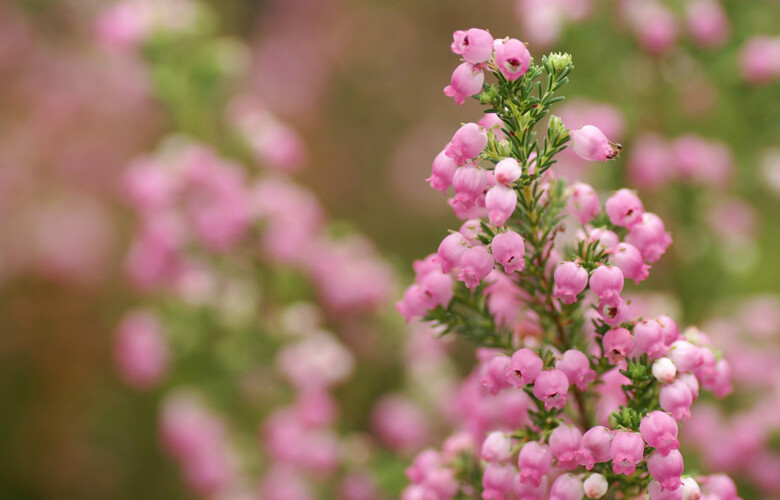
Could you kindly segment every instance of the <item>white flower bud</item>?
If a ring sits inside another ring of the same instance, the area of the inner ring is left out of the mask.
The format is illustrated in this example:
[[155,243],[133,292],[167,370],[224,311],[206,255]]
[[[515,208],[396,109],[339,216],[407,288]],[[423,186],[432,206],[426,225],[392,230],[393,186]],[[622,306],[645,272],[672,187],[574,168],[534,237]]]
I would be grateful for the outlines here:
[[677,371],[675,366],[672,360],[666,357],[655,360],[652,366],[652,374],[657,380],[663,383],[670,383],[674,381]]

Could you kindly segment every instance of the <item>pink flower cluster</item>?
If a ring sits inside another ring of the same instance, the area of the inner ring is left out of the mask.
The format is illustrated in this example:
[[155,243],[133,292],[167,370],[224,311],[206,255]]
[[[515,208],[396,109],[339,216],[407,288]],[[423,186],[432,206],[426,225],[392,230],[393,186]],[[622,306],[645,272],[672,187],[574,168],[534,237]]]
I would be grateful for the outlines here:
[[[403,499],[451,500],[460,492],[481,493],[481,498],[498,500],[602,498],[614,484],[616,497],[649,494],[651,500],[707,498],[738,499],[732,481],[724,476],[686,477],[678,440],[679,424],[689,420],[701,386],[721,398],[731,392],[731,366],[704,332],[692,327],[682,332],[669,316],[639,317],[623,296],[626,279],[638,284],[648,278],[650,265],[660,259],[672,242],[661,218],[646,209],[634,191],[619,188],[602,205],[594,188],[579,182],[566,189],[548,170],[551,165],[549,147],[512,142],[513,149],[500,147],[507,131],[515,138],[525,132],[510,125],[535,118],[535,101],[517,109],[501,109],[502,91],[511,92],[500,64],[491,68],[499,81],[491,111],[507,116],[501,136],[473,122],[462,126],[434,163],[431,186],[445,192],[451,184],[456,194],[451,203],[465,223],[443,239],[436,253],[414,263],[415,279],[396,308],[408,320],[426,318],[482,344],[502,347],[477,350],[478,366],[460,387],[456,409],[462,428],[445,442],[441,452],[425,449],[406,472],[412,483],[402,494]],[[599,128],[590,124],[568,132],[559,120],[551,119],[547,136],[554,145],[562,129],[570,136],[573,152],[588,162],[615,158],[621,147],[610,142]],[[567,71],[567,56],[555,54],[542,61],[550,82]],[[479,454],[482,484],[467,480],[462,457]],[[572,236],[555,238],[566,212],[582,225]],[[640,485],[630,492],[620,475],[636,477]],[[479,30],[455,33],[456,45],[465,35]]]

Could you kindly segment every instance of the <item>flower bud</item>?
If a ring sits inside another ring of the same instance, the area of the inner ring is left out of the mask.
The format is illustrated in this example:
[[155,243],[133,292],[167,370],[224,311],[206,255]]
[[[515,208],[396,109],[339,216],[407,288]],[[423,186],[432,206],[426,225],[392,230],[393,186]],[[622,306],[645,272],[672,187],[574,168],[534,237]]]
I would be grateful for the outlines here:
[[612,266],[598,266],[592,273],[589,282],[590,288],[599,298],[603,298],[609,295],[619,295],[623,289],[624,283],[624,279],[622,271],[618,267]]
[[581,479],[570,473],[559,475],[552,484],[549,496],[549,500],[581,500],[583,497],[583,483]]
[[673,361],[665,356],[654,361],[652,367],[652,375],[660,382],[665,383],[669,383],[673,382],[677,374],[677,370]]
[[558,298],[565,304],[569,304],[577,302],[577,295],[583,291],[586,287],[588,282],[588,272],[583,267],[576,263],[571,261],[562,263],[555,269],[554,276],[554,286],[553,297]]
[[576,385],[580,390],[584,391],[590,383],[596,380],[597,376],[596,372],[590,367],[590,363],[587,355],[577,350],[570,349],[563,353],[562,358],[556,362],[555,368],[565,373],[568,379],[570,385]]
[[683,381],[677,380],[675,382],[662,386],[659,395],[659,402],[662,409],[670,413],[678,421],[684,420],[687,421],[690,417],[690,407],[693,401],[692,391]]
[[462,257],[469,248],[463,235],[459,233],[452,233],[444,238],[442,242],[438,247],[437,254],[440,260],[442,271],[446,273],[455,268],[459,267]]
[[613,256],[615,265],[622,271],[623,275],[626,279],[633,279],[637,285],[649,276],[649,266],[644,263],[642,256],[638,249],[629,243],[620,243],[617,248]]
[[459,165],[465,164],[467,159],[472,159],[479,155],[485,148],[488,140],[486,132],[475,123],[467,123],[459,128],[454,135],[450,143],[445,150],[445,154],[452,159]]
[[604,496],[608,489],[608,483],[606,479],[602,474],[594,473],[584,480],[583,486],[585,495],[590,499],[598,499]]
[[499,184],[489,189],[486,196],[485,203],[488,213],[490,223],[496,226],[503,226],[507,220],[514,212],[517,205],[517,192],[512,188]]
[[507,435],[499,431],[495,431],[488,434],[483,443],[481,451],[481,458],[488,462],[504,462],[510,459],[512,454],[512,439]]
[[598,196],[593,188],[587,184],[581,183],[575,183],[569,190],[569,198],[567,207],[568,211],[579,219],[582,224],[585,224],[593,218],[600,210]]
[[522,170],[519,164],[515,158],[510,157],[502,160],[496,164],[494,170],[496,182],[503,185],[510,186],[519,179],[522,174]]
[[600,129],[592,125],[586,125],[578,129],[571,131],[572,148],[575,153],[582,158],[589,161],[606,161],[617,156],[618,151],[613,148],[604,134]]

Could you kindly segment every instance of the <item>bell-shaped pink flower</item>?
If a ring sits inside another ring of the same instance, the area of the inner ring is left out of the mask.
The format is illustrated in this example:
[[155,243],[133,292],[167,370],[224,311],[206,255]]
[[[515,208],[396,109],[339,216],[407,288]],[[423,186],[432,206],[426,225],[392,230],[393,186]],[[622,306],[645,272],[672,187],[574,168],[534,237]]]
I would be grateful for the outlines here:
[[572,214],[578,218],[582,224],[585,224],[593,218],[600,210],[598,196],[594,189],[590,185],[582,183],[575,183],[569,190],[569,196],[567,209]]
[[502,129],[506,126],[503,121],[498,116],[496,113],[485,113],[484,115],[477,123],[487,131],[491,132],[496,140],[500,141],[504,139],[505,135]]
[[477,156],[485,149],[488,139],[485,131],[475,123],[467,123],[459,128],[454,135],[451,141],[445,149],[445,154],[452,159],[459,165],[465,164],[467,160],[473,159]]
[[656,321],[661,325],[664,337],[664,342],[667,346],[671,345],[674,341],[678,339],[679,335],[679,329],[675,321],[670,317],[666,315],[656,317]]
[[430,177],[426,181],[430,183],[431,187],[444,193],[452,185],[453,177],[457,169],[457,165],[454,160],[446,155],[443,149],[436,157],[432,165],[432,172]]
[[427,476],[436,469],[440,467],[442,463],[440,453],[437,451],[431,449],[427,449],[422,451],[415,457],[410,466],[405,469],[405,476],[411,481],[416,484],[422,483]]
[[590,289],[600,298],[604,298],[610,295],[619,295],[623,289],[624,281],[623,273],[618,267],[612,266],[598,266],[591,274],[589,281]]
[[558,461],[559,467],[566,471],[574,470],[578,465],[578,457],[577,452],[579,451],[582,438],[582,434],[576,427],[569,425],[560,425],[554,429],[549,438],[549,443],[550,449],[553,455]]
[[626,301],[619,295],[610,295],[600,300],[598,308],[598,312],[604,322],[608,325],[613,327],[617,327],[631,318],[630,308]]
[[634,325],[633,333],[635,349],[633,355],[638,357],[643,354],[647,354],[651,360],[659,358],[665,355],[667,349],[664,343],[663,331],[659,323],[655,320],[645,320]]
[[506,41],[496,41],[495,46],[495,57],[496,65],[501,73],[510,81],[515,81],[524,75],[529,68],[530,64],[531,56],[525,44],[515,39],[511,39]]
[[455,101],[458,105],[462,105],[467,97],[480,93],[483,90],[484,76],[482,69],[468,62],[464,62],[455,69],[452,75],[450,84],[444,88],[444,94],[449,97],[453,97]]
[[501,354],[494,357],[488,361],[485,374],[481,380],[482,385],[489,389],[493,395],[502,390],[511,387],[511,385],[507,378],[507,374],[510,369],[510,358],[505,355]]
[[416,318],[420,318],[424,316],[429,309],[430,301],[423,288],[420,284],[414,283],[405,290],[402,300],[395,304],[396,310],[409,322]]
[[570,473],[559,475],[552,484],[549,496],[549,500],[582,500],[584,492],[582,480],[576,476]]
[[747,40],[742,47],[740,51],[740,68],[743,78],[750,83],[764,83],[776,78],[780,77],[780,37],[756,36]]
[[571,349],[563,353],[561,359],[557,361],[555,367],[566,374],[570,385],[575,385],[581,390],[586,390],[589,384],[596,380],[598,374],[591,368],[588,356],[580,351]]
[[490,462],[505,462],[511,458],[512,454],[512,439],[505,433],[498,431],[493,431],[486,436],[481,449],[481,459]]
[[489,189],[486,196],[485,203],[488,213],[490,223],[496,226],[502,226],[513,213],[517,205],[517,193],[513,188],[498,184]]
[[651,454],[647,459],[647,465],[650,475],[659,482],[664,489],[675,490],[679,488],[682,484],[681,478],[684,468],[683,458],[679,451],[675,450],[671,450],[668,454],[665,455],[657,451]]
[[592,241],[597,241],[602,249],[606,251],[612,251],[617,248],[618,244],[620,243],[620,239],[616,233],[610,230],[603,228],[593,228],[588,234],[588,239]]
[[682,493],[682,489],[678,488],[674,490],[665,489],[657,480],[651,480],[648,486],[648,492],[650,500],[683,500]]
[[725,474],[713,474],[711,475],[699,478],[699,482],[703,488],[704,497],[708,500],[712,499],[723,500],[741,500],[737,494],[737,489],[733,480]]
[[511,359],[510,370],[508,378],[518,389],[524,385],[533,383],[537,376],[542,370],[543,366],[543,362],[540,356],[535,352],[527,348],[522,348],[513,353]]
[[691,393],[693,401],[698,400],[699,390],[699,382],[694,374],[686,373],[678,374],[677,379],[688,387]]
[[636,469],[636,465],[642,461],[644,449],[644,442],[640,434],[634,432],[624,431],[615,433],[612,441],[610,453],[613,461],[613,472],[616,474],[632,475]]
[[504,267],[504,271],[508,274],[525,269],[524,252],[524,240],[519,234],[510,230],[498,234],[494,237],[491,243],[491,250],[496,261]]
[[694,372],[702,365],[703,361],[702,352],[700,348],[684,340],[678,340],[673,342],[670,346],[668,355],[674,363],[676,368],[680,372]]
[[631,227],[625,241],[635,246],[640,252],[644,261],[652,263],[658,261],[672,242],[670,235],[665,230],[664,222],[656,215],[651,213],[645,212],[642,217],[640,222]]
[[544,402],[546,411],[552,408],[562,409],[565,405],[567,400],[567,393],[569,385],[568,379],[565,373],[556,369],[543,371],[538,374],[534,381],[533,394],[536,398]]
[[602,342],[604,354],[611,363],[615,364],[622,360],[633,351],[634,347],[633,339],[630,331],[625,328],[618,327],[610,330],[604,334]]
[[518,470],[512,465],[503,465],[492,462],[486,465],[483,473],[482,482],[483,487],[482,500],[503,500],[507,498],[514,486],[515,476]]
[[579,464],[583,466],[588,470],[592,470],[595,464],[605,462],[611,460],[611,446],[613,434],[610,430],[603,426],[595,426],[585,432],[582,438],[580,450],[577,452]]
[[611,222],[618,226],[625,227],[630,229],[641,222],[644,212],[643,204],[633,191],[624,188],[619,190],[608,199],[605,205],[605,210]]
[[494,262],[493,256],[482,245],[468,250],[462,256],[460,265],[461,269],[457,279],[464,282],[468,288],[473,290],[478,286],[480,281],[486,277],[493,270]]
[[619,152],[611,146],[609,141],[602,131],[598,127],[591,125],[586,125],[578,129],[571,131],[572,148],[575,153],[582,158],[589,161],[605,161],[616,157]]
[[696,480],[691,477],[682,478],[682,486],[680,487],[682,495],[682,500],[700,500],[702,495],[701,490]]
[[422,289],[429,301],[428,308],[432,309],[438,306],[447,307],[454,295],[453,286],[453,278],[448,274],[443,273],[437,269],[426,274],[420,283]]
[[560,264],[556,267],[554,274],[554,286],[553,297],[558,298],[565,304],[569,304],[577,302],[577,295],[585,289],[588,283],[588,272],[581,266],[574,262],[568,261]]
[[640,423],[640,433],[642,437],[648,445],[655,448],[662,454],[666,455],[671,451],[679,448],[679,442],[677,438],[678,430],[678,425],[674,418],[666,412],[657,411],[653,411],[644,416]]
[[624,242],[619,244],[613,256],[615,265],[622,271],[623,275],[626,279],[632,279],[637,284],[647,278],[649,274],[649,266],[644,263],[642,256],[638,249],[632,245]]
[[458,233],[452,233],[444,238],[438,249],[437,254],[440,260],[442,271],[446,273],[455,268],[459,267],[462,257],[469,248],[466,240],[462,234]]
[[549,472],[552,465],[552,454],[547,446],[535,441],[530,441],[524,445],[519,454],[518,459],[518,467],[520,471],[520,482],[525,483],[529,483],[535,486],[539,486],[543,477]]
[[495,167],[494,170],[496,182],[503,185],[510,186],[520,178],[522,174],[522,170],[519,164],[515,158],[509,157],[498,162]]
[[456,194],[455,198],[461,202],[473,205],[482,194],[487,186],[487,172],[472,163],[457,168],[453,176],[452,185]]
[[691,389],[682,381],[678,380],[670,384],[666,384],[661,387],[659,394],[659,402],[661,407],[664,411],[669,412],[676,421],[687,421],[690,417],[690,407],[693,401]]
[[488,61],[493,53],[493,46],[494,42],[493,38],[488,31],[476,28],[472,28],[466,31],[460,30],[453,32],[453,42],[451,45],[451,49],[454,54],[459,55],[468,62],[474,64],[480,64]]
[[731,366],[727,360],[723,358],[717,361],[715,370],[710,376],[706,377],[702,380],[702,386],[706,389],[712,391],[716,397],[722,398],[734,391],[731,382],[731,375],[732,371]]

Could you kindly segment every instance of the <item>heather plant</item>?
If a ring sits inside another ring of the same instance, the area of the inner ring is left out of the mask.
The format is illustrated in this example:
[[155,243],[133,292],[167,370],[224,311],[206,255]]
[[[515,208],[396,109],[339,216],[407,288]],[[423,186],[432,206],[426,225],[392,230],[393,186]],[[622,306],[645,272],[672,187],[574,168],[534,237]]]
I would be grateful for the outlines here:
[[[618,189],[601,205],[595,188],[583,183],[568,184],[555,174],[556,156],[569,147],[584,160],[605,162],[619,157],[623,146],[610,141],[597,126],[587,125],[571,130],[551,110],[575,66],[569,54],[551,53],[535,64],[526,46],[516,39],[495,39],[485,30],[455,31],[452,51],[463,58],[443,92],[460,104],[472,96],[485,108],[481,121],[462,125],[433,163],[430,185],[441,192],[455,191],[449,203],[464,225],[444,238],[436,252],[415,263],[415,280],[396,307],[407,320],[422,319],[478,345],[478,364],[460,389],[461,430],[446,441],[441,451],[424,450],[406,472],[412,483],[403,493],[403,499],[631,498],[646,494],[652,499],[737,498],[733,482],[724,476],[685,475],[677,429],[691,418],[691,406],[702,387],[721,397],[731,392],[730,366],[705,333],[693,327],[681,331],[670,316],[644,317],[635,315],[624,295],[625,281],[642,282],[672,242],[661,218],[647,211],[633,190]],[[495,80],[486,83],[485,72]]]

